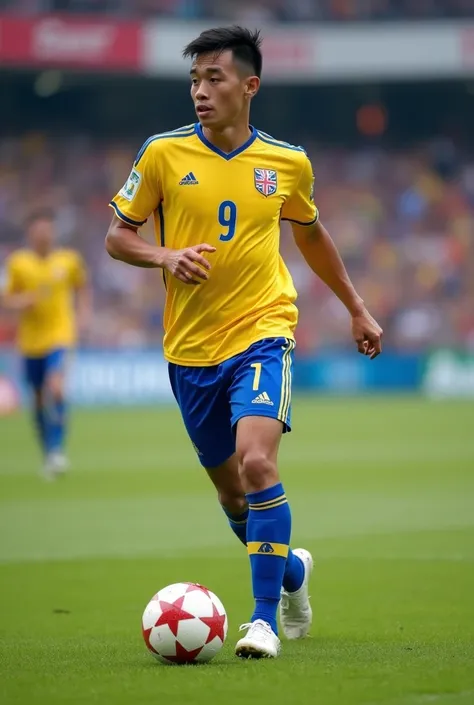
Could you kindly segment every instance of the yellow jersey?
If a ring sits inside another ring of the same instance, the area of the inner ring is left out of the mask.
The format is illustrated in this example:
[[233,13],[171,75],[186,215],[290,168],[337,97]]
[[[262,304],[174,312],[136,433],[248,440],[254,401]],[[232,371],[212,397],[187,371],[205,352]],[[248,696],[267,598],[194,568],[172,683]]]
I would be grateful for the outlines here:
[[8,259],[6,265],[6,293],[38,292],[38,300],[33,306],[21,312],[18,333],[18,346],[21,353],[28,357],[41,357],[57,348],[68,348],[74,345],[76,338],[74,307],[74,289],[83,286],[86,280],[86,270],[82,257],[75,251],[64,249],[55,250],[45,257],[40,257],[30,249],[16,250]]
[[164,315],[164,353],[167,361],[186,366],[210,366],[218,364],[245,350],[255,342],[270,337],[292,338],[297,321],[296,293],[290,274],[279,253],[280,220],[290,220],[305,225],[313,224],[318,219],[318,211],[313,201],[313,176],[311,164],[304,150],[273,138],[255,129],[246,143],[231,153],[226,154],[209,142],[199,123],[150,137],[140,149],[127,182],[110,203],[117,216],[125,222],[140,227],[153,213],[157,242],[163,247],[180,249],[202,243],[217,247],[215,254],[203,253],[211,265],[209,279],[198,286],[186,285],[165,271],[164,278],[167,291]]

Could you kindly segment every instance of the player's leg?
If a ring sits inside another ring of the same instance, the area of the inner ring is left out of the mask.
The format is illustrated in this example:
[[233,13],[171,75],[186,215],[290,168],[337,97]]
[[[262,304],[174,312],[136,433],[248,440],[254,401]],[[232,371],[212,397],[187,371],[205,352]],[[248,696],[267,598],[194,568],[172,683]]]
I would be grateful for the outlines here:
[[[34,358],[25,358],[23,362],[25,378],[28,387],[31,391],[31,401],[33,421],[37,432],[37,435],[44,458],[46,458],[51,449],[52,437],[52,430],[49,418],[47,403],[47,397],[44,383],[46,370],[45,357],[36,357]],[[42,468],[47,479],[51,479],[51,474],[46,464]]]
[[[217,468],[206,468],[207,472],[217,491],[219,503],[227,517],[230,528],[241,542],[247,547],[247,528],[249,512],[248,505],[239,471],[238,455],[235,453]],[[293,592],[301,587],[304,577],[304,569],[300,558],[290,548],[286,562],[283,580],[284,591]]]
[[279,649],[277,614],[291,534],[291,515],[289,505],[277,471],[277,456],[282,430],[282,422],[271,418],[253,416],[240,419],[237,425],[237,453],[239,464],[239,471],[249,507],[249,514],[247,526],[247,548],[250,560],[255,607],[249,622],[251,626],[246,636],[237,643],[236,654],[244,657],[259,656],[277,656]]
[[[293,342],[282,339],[269,339],[255,345],[242,355],[235,366],[230,394],[232,402],[233,422],[236,426],[236,446],[240,477],[249,507],[247,530],[247,543],[251,566],[255,607],[247,636],[240,640],[236,648],[236,654],[246,656],[277,656],[278,650],[276,616],[288,557],[291,532],[291,512],[277,468],[277,455],[283,431],[290,430],[291,377]],[[293,587],[300,592],[309,576],[311,566],[304,563],[300,556],[291,553],[291,559],[298,571],[298,578]]]
[[[218,500],[227,518],[230,527],[239,540],[246,546],[247,544],[247,523],[249,511],[248,506],[239,473],[237,456],[235,452],[217,467],[211,468],[205,468],[217,491]],[[230,418],[227,425],[230,432]],[[228,412],[230,417],[230,408]]]
[[[235,448],[235,435],[232,429],[230,404],[228,398],[229,379],[227,375],[227,364],[205,368],[194,368],[169,364],[169,373],[171,386],[182,415],[184,423],[191,441],[201,463],[206,469],[217,490],[219,501],[228,519],[231,528],[245,546],[247,542],[247,521],[249,513],[247,501],[239,472],[239,466]],[[285,565],[284,584],[286,589],[296,589],[301,585],[303,578],[303,568],[300,560],[290,551]]]
[[63,348],[52,351],[47,357],[44,386],[44,393],[47,401],[48,415],[51,432],[48,456],[48,462],[53,472],[59,474],[64,473],[68,464],[65,454],[65,444],[67,425],[67,408],[65,384],[65,372],[66,352]]
[[[230,524],[234,529],[237,518],[244,514],[247,502],[238,470],[237,458],[235,454],[235,436],[232,430],[231,415],[228,393],[232,375],[228,375],[229,365],[225,364],[207,368],[194,368],[169,364],[170,382],[187,430],[200,461],[207,469],[218,491],[220,501],[226,512],[235,521]],[[293,559],[299,574],[303,573],[301,561],[295,555]],[[278,638],[272,633],[274,641],[273,646],[274,656]]]
[[[217,487],[220,498],[229,513],[239,514],[246,504],[245,496],[238,498],[238,472],[226,479],[227,461],[235,454],[235,441],[230,422],[231,411],[224,379],[224,372],[221,365],[200,368],[182,366],[169,363],[169,377],[173,393],[177,402],[189,437],[200,462],[204,468],[213,468],[221,481]],[[232,476],[236,481],[232,482]]]
[[43,390],[40,388],[32,388],[32,410],[34,423],[42,452],[46,455],[48,442],[48,434],[47,415],[44,400]]
[[[239,459],[239,466],[249,505],[249,516],[247,532],[247,544],[252,567],[252,577],[255,607],[251,622],[261,619],[269,623],[275,633],[273,618],[280,602],[280,621],[285,636],[290,639],[302,638],[308,634],[312,621],[312,612],[309,600],[309,581],[313,566],[311,554],[304,549],[289,550],[291,531],[291,513],[277,469],[277,451],[282,432],[273,428],[278,422],[268,418],[245,417],[239,421],[237,429],[237,451]],[[287,566],[290,579],[285,581],[285,569],[280,583],[281,567],[274,565],[274,558],[288,550]]]

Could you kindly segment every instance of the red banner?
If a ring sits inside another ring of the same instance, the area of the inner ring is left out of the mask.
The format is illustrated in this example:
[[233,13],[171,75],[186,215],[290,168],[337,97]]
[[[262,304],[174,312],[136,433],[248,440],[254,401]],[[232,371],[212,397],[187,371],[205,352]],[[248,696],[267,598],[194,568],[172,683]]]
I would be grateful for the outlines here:
[[268,35],[264,37],[263,46],[263,53],[265,72],[274,74],[284,72],[294,73],[300,70],[314,69],[315,59],[317,44],[315,36],[309,36],[303,32],[299,33],[295,33]]
[[55,16],[45,16],[35,19],[14,18],[0,15],[0,63],[6,64],[32,66],[51,66],[61,68],[100,69],[108,71],[118,70],[128,72],[139,72],[142,67],[142,25],[136,22],[117,22],[106,19],[102,20],[87,18],[66,18]]

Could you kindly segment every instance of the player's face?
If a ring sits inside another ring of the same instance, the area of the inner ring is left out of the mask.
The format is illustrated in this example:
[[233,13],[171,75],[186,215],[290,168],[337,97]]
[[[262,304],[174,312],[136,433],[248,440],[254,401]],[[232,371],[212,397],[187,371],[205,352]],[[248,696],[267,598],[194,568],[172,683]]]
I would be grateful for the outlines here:
[[50,220],[45,218],[43,219],[39,219],[31,223],[28,232],[28,240],[32,249],[40,253],[47,253],[53,246],[55,238],[55,230],[54,223]]
[[239,64],[235,62],[231,51],[226,51],[219,54],[205,54],[200,56],[194,61],[191,71],[191,94],[200,123],[205,127],[212,129],[222,129],[238,122],[242,115],[247,115],[250,100],[257,91],[259,83],[258,77],[245,76]]

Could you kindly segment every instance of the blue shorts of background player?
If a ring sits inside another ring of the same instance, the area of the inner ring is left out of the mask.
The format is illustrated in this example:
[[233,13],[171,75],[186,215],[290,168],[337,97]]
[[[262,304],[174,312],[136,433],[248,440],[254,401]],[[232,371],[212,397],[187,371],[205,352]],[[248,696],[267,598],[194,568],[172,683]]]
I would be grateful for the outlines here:
[[63,371],[65,364],[67,350],[61,348],[53,350],[41,357],[24,357],[23,361],[24,365],[24,373],[27,384],[34,390],[39,390],[43,388],[49,375],[54,373]]
[[237,422],[245,416],[265,416],[281,420],[285,432],[290,431],[291,411],[291,389],[294,341],[286,338],[267,338],[253,344],[245,351],[217,365],[208,367],[191,367],[169,363],[169,372],[172,389],[178,404],[189,436],[203,466],[209,469],[216,468],[235,453],[235,430]]
[[51,475],[64,470],[66,460],[63,455],[66,427],[66,401],[62,392],[62,383],[60,392],[50,384],[54,375],[64,375],[67,360],[68,350],[63,348],[55,349],[40,357],[23,357],[23,364],[25,380],[33,392],[32,396],[33,416],[42,450],[46,458],[45,473]]

